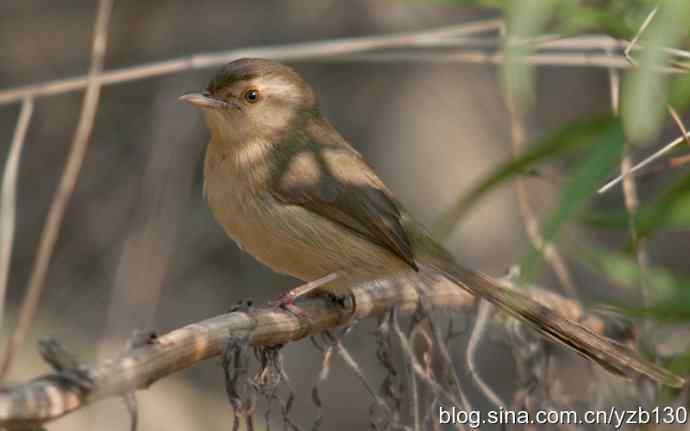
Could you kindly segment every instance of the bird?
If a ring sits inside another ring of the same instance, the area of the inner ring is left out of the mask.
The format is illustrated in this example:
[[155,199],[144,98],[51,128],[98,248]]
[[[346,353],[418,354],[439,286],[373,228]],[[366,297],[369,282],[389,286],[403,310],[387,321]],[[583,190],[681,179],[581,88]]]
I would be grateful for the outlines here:
[[[334,274],[334,279],[318,288],[339,295],[345,294],[354,283],[389,277],[411,280],[429,280],[423,275],[436,274],[472,294],[491,303],[508,314],[526,323],[547,338],[571,349],[615,374],[627,377],[642,375],[662,384],[678,388],[686,383],[684,378],[641,358],[635,351],[598,334],[483,273],[463,266],[405,209],[361,155],[336,129],[322,113],[314,90],[292,67],[267,59],[243,58],[231,62],[219,69],[204,91],[185,94],[179,98],[200,108],[210,135],[204,160],[204,194],[215,219],[238,246],[275,271],[309,282]],[[294,295],[284,302],[292,303]]]

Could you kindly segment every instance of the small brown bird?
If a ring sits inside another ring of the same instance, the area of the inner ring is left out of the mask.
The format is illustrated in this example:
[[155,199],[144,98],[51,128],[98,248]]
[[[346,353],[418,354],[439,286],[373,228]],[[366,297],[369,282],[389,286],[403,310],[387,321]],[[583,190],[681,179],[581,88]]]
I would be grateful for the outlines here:
[[337,278],[321,288],[342,293],[354,282],[391,276],[414,278],[430,272],[439,274],[471,293],[489,301],[513,316],[527,323],[546,336],[567,346],[616,374],[629,375],[635,372],[669,386],[683,386],[684,379],[641,359],[633,352],[599,335],[487,276],[463,267],[410,216],[358,153],[319,112],[316,96],[308,84],[290,67],[264,59],[241,59],[228,64],[217,73],[204,92],[184,95],[180,98],[201,108],[211,135],[204,163],[205,193],[215,218],[239,245],[273,270],[307,281],[317,280],[330,274],[338,274]]

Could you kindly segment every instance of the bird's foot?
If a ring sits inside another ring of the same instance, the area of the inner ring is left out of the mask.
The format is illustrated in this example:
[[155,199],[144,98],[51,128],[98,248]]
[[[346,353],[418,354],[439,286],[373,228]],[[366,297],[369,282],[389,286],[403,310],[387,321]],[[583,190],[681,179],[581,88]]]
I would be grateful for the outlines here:
[[295,300],[314,292],[325,284],[334,280],[338,277],[338,273],[332,273],[315,280],[308,282],[289,291],[278,300],[269,304],[270,306],[285,309],[291,312],[301,319],[306,319],[310,321],[305,312],[294,304]]
[[293,289],[288,292],[276,301],[269,302],[269,306],[273,308],[277,308],[289,311],[294,314],[301,319],[309,319],[305,311],[296,305],[294,303],[298,296],[295,291],[298,289]]
[[302,293],[298,287],[289,291],[276,301],[269,302],[269,307],[284,310],[289,312],[298,318],[302,327],[308,328],[312,326],[313,322],[306,312],[301,308],[293,303]]

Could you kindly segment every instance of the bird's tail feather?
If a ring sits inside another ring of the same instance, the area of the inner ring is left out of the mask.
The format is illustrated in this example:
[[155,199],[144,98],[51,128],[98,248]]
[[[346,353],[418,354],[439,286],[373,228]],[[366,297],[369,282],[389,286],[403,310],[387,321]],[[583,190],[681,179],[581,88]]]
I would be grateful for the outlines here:
[[582,325],[565,317],[516,290],[505,287],[498,281],[488,276],[462,267],[449,259],[434,259],[428,264],[457,284],[475,295],[492,303],[505,312],[529,324],[538,331],[551,339],[567,346],[611,372],[623,376],[630,377],[636,373],[644,375],[659,383],[674,387],[681,387],[685,385],[685,379],[643,359],[634,351],[616,342],[594,332]]

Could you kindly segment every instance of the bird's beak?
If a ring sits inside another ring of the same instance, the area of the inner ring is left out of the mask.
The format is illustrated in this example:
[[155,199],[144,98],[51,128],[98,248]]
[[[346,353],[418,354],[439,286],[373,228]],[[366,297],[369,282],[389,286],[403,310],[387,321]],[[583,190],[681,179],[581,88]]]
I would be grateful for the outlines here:
[[216,99],[212,97],[207,93],[189,93],[179,97],[179,100],[185,101],[190,103],[196,106],[201,108],[205,108],[218,109],[226,107],[226,102]]

